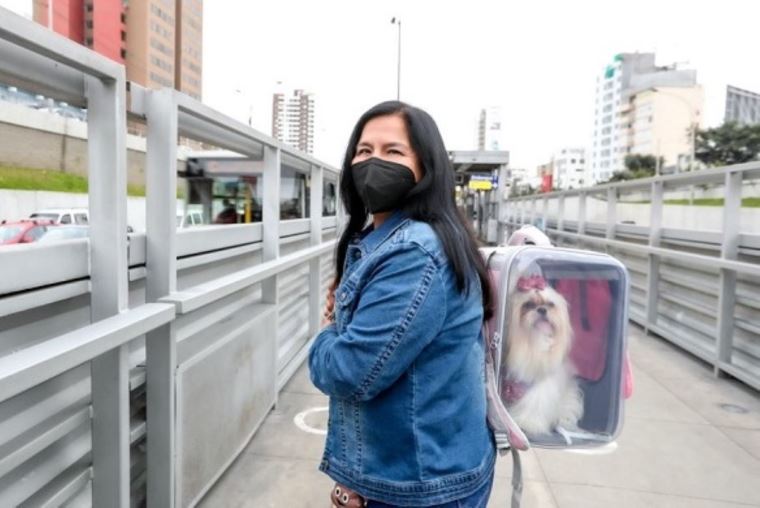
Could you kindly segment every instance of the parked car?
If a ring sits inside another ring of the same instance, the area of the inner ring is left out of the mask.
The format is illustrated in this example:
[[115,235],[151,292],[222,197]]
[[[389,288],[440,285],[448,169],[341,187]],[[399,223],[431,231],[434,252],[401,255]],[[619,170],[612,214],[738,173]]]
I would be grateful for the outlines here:
[[177,228],[186,228],[195,225],[203,225],[203,214],[199,211],[191,211],[183,216],[181,213],[177,212]]
[[27,243],[31,243],[36,241],[55,225],[50,220],[20,220],[22,221],[11,222],[3,221],[0,225],[0,245]]
[[36,211],[30,215],[30,219],[41,219],[48,220],[56,224],[66,224],[89,225],[89,214],[87,208],[49,208]]
[[[89,213],[87,208],[50,208],[36,211],[30,215],[30,219],[43,219],[51,221],[55,224],[68,225],[76,225],[85,226],[89,225]],[[127,225],[127,233],[133,233],[134,229],[129,225]]]
[[64,226],[58,226],[49,228],[39,240],[40,243],[47,243],[56,241],[80,238],[87,238],[89,235],[89,226],[69,225]]

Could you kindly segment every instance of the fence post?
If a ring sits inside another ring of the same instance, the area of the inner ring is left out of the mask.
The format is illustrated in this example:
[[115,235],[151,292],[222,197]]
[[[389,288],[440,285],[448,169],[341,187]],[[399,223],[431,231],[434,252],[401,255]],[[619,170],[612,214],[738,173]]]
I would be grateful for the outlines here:
[[[128,307],[126,191],[126,92],[124,71],[122,67],[119,79],[109,80],[87,76],[85,80],[88,109],[88,157],[90,234],[91,320],[95,322],[117,314]],[[93,478],[92,506],[128,507],[130,495],[128,345],[123,345],[91,361],[91,375],[93,416],[92,443]]]
[[[147,127],[146,178],[146,303],[152,303],[176,291],[177,162],[178,111],[174,90],[164,89],[146,92],[145,100]],[[147,504],[149,508],[174,507],[176,479],[175,474],[175,378],[177,363],[176,342],[174,326],[170,323],[146,334],[146,389],[147,409],[146,431],[147,453]]]
[[[733,345],[734,317],[736,298],[736,282],[737,276],[736,271],[720,268],[717,328],[716,358],[714,372],[716,376],[720,375],[722,365],[731,363]],[[738,219],[741,209],[742,187],[743,174],[739,172],[728,172],[725,177],[725,199],[724,203],[721,254],[722,259],[737,259],[740,234],[740,223]]]
[[[657,310],[659,286],[660,257],[655,254],[648,254],[647,286],[645,315],[645,330],[648,334],[650,326],[656,325],[658,312]],[[649,246],[658,247],[660,244],[662,225],[663,202],[664,188],[662,180],[658,180],[652,183],[651,190],[650,225],[650,232],[648,242]]]
[[[311,170],[310,205],[310,245],[315,246],[322,244],[322,212],[324,168],[312,165]],[[321,309],[323,301],[321,274],[322,256],[311,259],[309,265],[310,283],[309,300],[309,336],[314,335],[319,329],[321,318]]]
[[605,235],[607,239],[615,239],[617,216],[617,190],[614,186],[607,189],[607,208],[606,229],[606,233]]
[[506,244],[508,233],[507,214],[510,212],[511,204],[507,193],[511,186],[509,181],[510,171],[507,164],[502,164],[499,169],[497,193],[497,244]]
[[[262,263],[280,258],[280,207],[281,163],[282,154],[280,146],[272,146],[267,145],[264,147],[263,170],[262,224],[263,234]],[[274,338],[275,342],[274,350],[276,353],[279,342],[279,276],[276,274],[261,282],[262,302],[273,304],[277,307],[277,331]],[[276,364],[275,371],[277,376],[273,384],[277,387],[280,367]],[[275,403],[276,405],[279,391],[275,389]],[[279,362],[275,352],[274,363]]]
[[578,215],[577,234],[579,235],[578,242],[576,246],[578,248],[582,248],[584,244],[583,241],[582,236],[585,235],[586,221],[586,206],[587,192],[581,191],[579,195],[579,204]]

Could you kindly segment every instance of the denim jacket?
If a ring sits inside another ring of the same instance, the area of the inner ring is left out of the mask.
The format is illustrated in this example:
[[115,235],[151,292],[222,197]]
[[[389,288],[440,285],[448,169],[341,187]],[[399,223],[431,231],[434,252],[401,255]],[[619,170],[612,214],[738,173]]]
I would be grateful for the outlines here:
[[330,398],[328,433],[320,469],[336,481],[371,499],[398,506],[432,506],[467,497],[491,479],[495,458],[493,439],[487,426],[484,380],[484,346],[480,332],[483,315],[481,288],[473,270],[470,294],[458,293],[455,276],[434,230],[427,223],[411,220],[404,212],[395,211],[375,230],[370,226],[349,244],[342,279],[335,292],[335,320],[318,334],[309,352],[310,380]]

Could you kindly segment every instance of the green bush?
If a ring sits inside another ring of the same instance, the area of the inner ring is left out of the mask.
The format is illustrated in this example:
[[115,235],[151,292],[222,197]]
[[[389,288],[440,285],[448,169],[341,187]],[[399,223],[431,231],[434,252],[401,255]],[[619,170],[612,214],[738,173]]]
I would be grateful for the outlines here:
[[[64,172],[30,168],[6,166],[0,166],[0,189],[61,192],[74,193],[88,193],[88,181],[86,177]],[[145,196],[145,186],[129,184],[127,190],[128,196]],[[178,191],[178,197],[182,193]]]

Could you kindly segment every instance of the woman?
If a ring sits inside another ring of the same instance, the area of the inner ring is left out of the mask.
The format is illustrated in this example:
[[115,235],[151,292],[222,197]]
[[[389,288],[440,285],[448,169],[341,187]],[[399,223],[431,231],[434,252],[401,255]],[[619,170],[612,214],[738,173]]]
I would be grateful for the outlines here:
[[[310,351],[309,361],[312,383],[330,397],[328,433],[320,469],[338,483],[332,494],[333,504],[385,508],[391,506],[485,507],[491,488],[495,458],[494,440],[487,426],[483,374],[484,356],[481,325],[492,313],[487,272],[471,231],[455,206],[453,170],[435,121],[423,110],[393,100],[373,107],[360,118],[350,138],[341,175],[341,197],[350,219],[339,241],[336,258],[336,284],[328,299],[325,322]],[[364,228],[370,213],[373,223]]]

